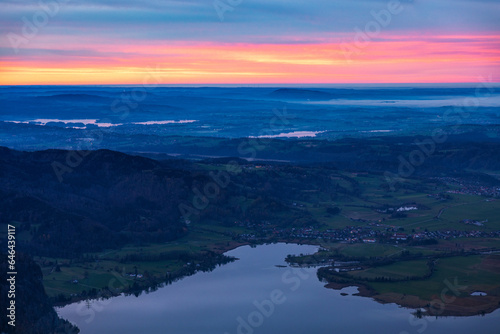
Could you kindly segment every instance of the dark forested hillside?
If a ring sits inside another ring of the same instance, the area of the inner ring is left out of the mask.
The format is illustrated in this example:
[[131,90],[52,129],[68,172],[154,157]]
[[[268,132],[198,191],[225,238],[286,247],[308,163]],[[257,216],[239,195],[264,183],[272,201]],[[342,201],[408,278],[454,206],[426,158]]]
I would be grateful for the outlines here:
[[0,322],[0,332],[4,333],[35,334],[75,334],[80,331],[66,321],[59,318],[48,299],[42,284],[42,273],[39,266],[28,256],[24,254],[18,253],[16,257],[16,268],[17,272],[16,279],[15,299],[6,299],[9,286],[3,282],[7,282],[8,263],[7,258],[7,254],[2,253],[0,257],[0,279],[2,283],[0,286],[0,307],[4,312],[9,306],[9,300],[15,300],[15,326],[9,326],[3,314]]
[[184,224],[179,220],[178,203],[189,194],[185,182],[181,174],[152,160],[104,150],[94,152],[82,159],[81,163],[68,170],[58,178],[56,167],[60,164],[67,168],[67,157],[70,152],[53,150],[31,153],[19,152],[3,149],[0,154],[0,222],[5,223],[14,221],[22,223],[25,230],[30,230],[33,235],[31,243],[27,246],[29,251],[41,255],[73,256],[78,253],[100,250],[104,247],[112,248],[133,240],[162,241],[172,240],[181,236],[186,232]]
[[[20,152],[4,148],[0,150],[0,224],[19,223],[18,230],[30,234],[20,245],[26,251],[35,255],[70,258],[78,257],[85,253],[115,248],[131,243],[163,242],[177,239],[188,232],[187,218],[204,221],[217,221],[225,225],[231,225],[237,220],[256,222],[267,220],[285,226],[310,225],[316,224],[308,212],[291,207],[288,203],[294,199],[286,189],[308,189],[312,185],[322,184],[327,177],[316,171],[310,175],[304,175],[304,169],[291,166],[283,166],[278,169],[263,170],[263,173],[247,173],[244,169],[232,174],[230,182],[217,187],[215,197],[202,193],[207,185],[215,185],[213,171],[219,169],[224,170],[222,161],[208,161],[202,164],[179,160],[161,161],[105,150],[93,151],[71,167],[67,160],[74,158],[75,151],[50,150],[37,152]],[[196,198],[202,202],[202,209],[193,202]]]
[[[33,152],[23,152],[0,148],[0,223],[20,222],[20,230],[29,231],[30,241],[23,244],[25,250],[38,255],[74,257],[84,253],[119,247],[128,243],[159,242],[174,240],[188,233],[186,213],[197,213],[193,219],[217,221],[227,226],[237,221],[249,221],[254,224],[264,220],[283,226],[316,225],[309,212],[289,205],[294,201],[306,200],[311,191],[319,191],[335,196],[340,193],[348,195],[360,195],[360,189],[356,184],[344,185],[329,181],[334,170],[367,171],[382,175],[388,170],[395,178],[409,176],[393,174],[401,170],[417,177],[450,176],[480,179],[484,183],[498,184],[499,180],[479,172],[497,169],[500,164],[498,153],[499,144],[493,143],[462,142],[455,138],[443,144],[435,144],[427,157],[415,138],[401,138],[378,140],[346,139],[331,143],[322,141],[314,142],[313,152],[328,158],[329,162],[310,162],[305,166],[275,163],[259,165],[242,159],[232,160],[240,172],[230,174],[230,182],[216,188],[216,197],[204,193],[204,187],[214,183],[213,171],[224,171],[229,159],[210,159],[200,163],[183,160],[168,160],[162,161],[106,150],[84,152],[56,150]],[[268,149],[286,153],[302,148],[307,142],[272,141]],[[409,165],[415,152],[425,157],[420,165]],[[198,201],[202,209],[196,208],[193,201]],[[336,178],[346,178],[339,173]],[[346,179],[347,184],[354,182]]]

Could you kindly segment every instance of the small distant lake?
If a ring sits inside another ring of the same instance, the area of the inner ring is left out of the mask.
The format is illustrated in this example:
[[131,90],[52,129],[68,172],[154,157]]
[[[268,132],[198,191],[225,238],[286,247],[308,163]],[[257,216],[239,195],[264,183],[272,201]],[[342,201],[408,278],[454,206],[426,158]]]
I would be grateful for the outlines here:
[[473,333],[479,331],[484,334],[497,333],[500,320],[500,309],[486,316],[415,319],[412,314],[413,310],[405,309],[393,304],[380,304],[371,299],[352,295],[358,289],[351,287],[338,291],[325,288],[316,276],[316,269],[277,267],[287,264],[283,261],[288,254],[313,253],[317,250],[316,246],[288,244],[274,244],[254,247],[242,246],[225,254],[239,258],[239,260],[217,268],[210,273],[198,273],[148,294],[137,296],[119,296],[102,302],[96,301],[76,303],[57,309],[60,316],[76,324],[83,334],[109,333],[132,334],[142,333],[153,334],[274,334],[281,333],[285,334],[380,333],[409,334],[418,333],[435,334],[448,333]]
[[485,292],[478,291],[471,293],[471,296],[487,296],[487,293]]

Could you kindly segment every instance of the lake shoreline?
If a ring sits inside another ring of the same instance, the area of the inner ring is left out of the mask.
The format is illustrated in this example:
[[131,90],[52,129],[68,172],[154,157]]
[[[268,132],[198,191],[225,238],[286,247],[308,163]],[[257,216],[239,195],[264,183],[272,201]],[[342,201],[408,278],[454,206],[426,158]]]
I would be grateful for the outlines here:
[[[63,307],[71,304],[94,299],[107,299],[117,297],[123,294],[130,295],[138,292],[142,293],[150,291],[155,288],[161,287],[166,284],[173,284],[178,281],[195,274],[200,271],[197,271],[191,274],[186,274],[175,277],[173,277],[171,281],[167,280],[161,280],[150,282],[152,284],[146,284],[137,290],[129,291],[123,291],[119,293],[113,293],[107,289],[106,291],[102,290],[104,292],[99,296],[74,296],[70,299],[65,301],[56,301],[52,302],[52,307]],[[224,255],[225,253],[245,245],[249,245],[249,242],[232,242],[223,246],[219,245],[214,245],[208,249],[219,255]]]
[[[421,309],[426,309],[420,314],[424,316],[465,317],[488,314],[500,308],[500,297],[491,295],[485,296],[475,296],[459,297],[455,299],[453,303],[446,304],[442,310],[429,307],[431,301],[424,300],[417,296],[395,293],[386,293],[380,294],[363,283],[346,283],[328,282],[325,286],[327,289],[340,290],[344,288],[353,286],[358,288],[358,292],[352,295],[371,298],[381,304],[395,304],[403,308],[412,309],[416,312]],[[269,243],[263,243],[255,244],[248,242],[235,241],[224,244],[214,244],[208,249],[218,254],[223,255],[228,252],[243,246],[261,246]],[[317,246],[321,247],[321,243],[317,242],[304,243],[297,240],[280,240],[271,244],[281,243],[302,245]],[[65,302],[53,303],[53,307],[63,307],[70,304],[95,298],[77,297]],[[143,293],[168,282],[164,281],[148,285],[143,287],[140,292]],[[175,278],[172,284],[186,277],[191,275],[183,275]],[[114,298],[124,293],[107,296],[103,298]],[[133,294],[138,291],[130,291],[125,294]],[[439,300],[439,296],[433,296],[434,298]]]
[[[435,295],[433,301],[424,300],[416,296],[410,295],[405,295],[397,293],[387,293],[379,294],[369,287],[361,283],[342,283],[330,282],[325,285],[326,289],[340,290],[347,287],[354,287],[358,288],[358,292],[352,295],[363,297],[368,297],[382,304],[395,304],[401,307],[409,309],[413,309],[417,312],[423,308],[425,312],[418,313],[422,316],[461,317],[465,317],[489,314],[500,308],[500,297],[496,296],[477,296],[457,297],[450,303],[433,303],[435,300],[440,301],[439,296]],[[444,305],[444,307],[439,308],[440,305]],[[435,305],[439,305],[436,307],[431,307]]]

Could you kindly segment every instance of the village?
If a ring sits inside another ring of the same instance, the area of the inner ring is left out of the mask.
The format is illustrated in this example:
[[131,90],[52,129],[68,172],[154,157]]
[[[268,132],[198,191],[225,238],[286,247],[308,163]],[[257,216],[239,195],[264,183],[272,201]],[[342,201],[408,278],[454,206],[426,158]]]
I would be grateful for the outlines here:
[[364,226],[347,226],[342,229],[329,229],[322,231],[313,227],[295,228],[276,228],[267,223],[254,226],[256,233],[248,233],[235,235],[235,239],[243,241],[263,241],[276,239],[281,240],[290,240],[305,239],[314,240],[318,239],[336,242],[347,243],[393,243],[414,241],[415,242],[429,240],[448,240],[458,238],[496,238],[500,237],[500,231],[480,231],[474,230],[470,231],[456,230],[444,230],[430,231],[426,230],[417,232],[404,232],[404,229],[399,227],[386,227],[382,229],[374,229],[374,227],[380,227],[380,224],[375,224]]
[[453,177],[436,177],[431,179],[437,180],[452,186],[457,188],[446,192],[450,194],[475,195],[478,196],[483,196],[495,198],[500,198],[500,187],[496,186],[488,186],[479,181],[466,181],[459,178]]

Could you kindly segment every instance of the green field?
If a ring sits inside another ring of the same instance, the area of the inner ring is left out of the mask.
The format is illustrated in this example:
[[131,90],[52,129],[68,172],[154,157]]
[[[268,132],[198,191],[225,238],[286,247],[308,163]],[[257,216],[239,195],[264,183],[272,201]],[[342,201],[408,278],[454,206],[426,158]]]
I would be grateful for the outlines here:
[[[144,255],[183,251],[194,254],[208,250],[226,249],[232,246],[232,239],[221,234],[222,227],[216,226],[210,226],[211,231],[194,227],[188,235],[173,242],[143,246],[128,246],[120,249],[91,254],[86,254],[96,260],[80,263],[65,259],[45,258],[36,258],[43,271],[43,281],[47,294],[53,298],[61,294],[67,296],[87,292],[92,289],[98,290],[109,287],[126,288],[135,283],[147,283],[145,273],[151,277],[162,281],[166,274],[183,268],[186,263],[180,260],[148,261],[128,261],[124,263],[118,260],[129,254],[139,254]],[[60,266],[60,272],[54,271],[56,259]],[[141,278],[132,277],[128,275],[137,273],[145,276]],[[79,283],[74,283],[75,279]]]
[[[455,280],[459,285],[465,287],[460,291],[464,297],[475,291],[486,291],[493,295],[500,295],[500,284],[498,268],[495,270],[482,268],[481,263],[488,257],[482,256],[470,256],[466,257],[461,257],[443,258],[438,260],[435,273],[428,279],[420,281],[395,282],[387,283],[369,283],[369,285],[379,293],[397,293],[417,296],[425,300],[430,300],[440,295],[447,287],[449,292],[448,282],[454,284]],[[495,260],[500,261],[497,255]]]
[[354,257],[387,256],[397,256],[405,249],[395,245],[379,244],[340,244],[340,250],[341,254],[348,256]]
[[359,279],[374,279],[378,277],[382,277],[395,280],[404,279],[407,277],[413,277],[411,276],[419,277],[424,276],[429,270],[425,260],[416,260],[414,261],[402,261],[394,263],[389,265],[371,268],[364,270],[359,271],[355,271],[348,273],[353,277]]

